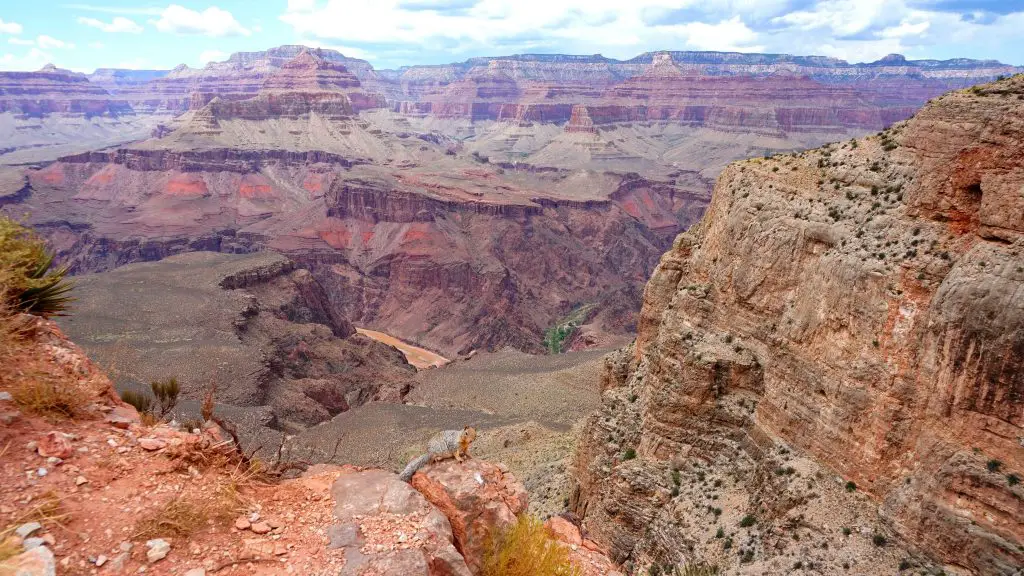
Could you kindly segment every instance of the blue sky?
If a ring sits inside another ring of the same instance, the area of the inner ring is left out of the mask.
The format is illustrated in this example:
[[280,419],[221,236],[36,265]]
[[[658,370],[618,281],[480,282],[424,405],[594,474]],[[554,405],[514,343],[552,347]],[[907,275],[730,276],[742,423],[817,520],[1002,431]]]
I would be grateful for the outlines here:
[[85,0],[81,2],[4,0],[0,4],[0,69],[34,70],[49,62],[86,73],[98,67],[170,68],[182,63],[196,67],[239,50],[258,50],[290,42],[338,49],[347,55],[368,59],[376,68],[460,61],[469,57],[530,52],[588,54],[627,58],[652,50],[725,50],[826,55],[857,62],[872,61],[895,51],[913,58],[971,57],[1024,65],[1024,1],[954,0],[582,0],[215,0],[182,0],[148,3],[137,0]]

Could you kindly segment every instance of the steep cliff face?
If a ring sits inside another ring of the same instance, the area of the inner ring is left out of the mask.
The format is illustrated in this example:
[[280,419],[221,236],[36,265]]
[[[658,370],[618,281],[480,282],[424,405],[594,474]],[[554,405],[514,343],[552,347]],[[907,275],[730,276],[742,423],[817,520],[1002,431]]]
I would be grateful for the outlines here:
[[[1011,574],[1024,563],[1024,492],[1018,482],[1024,471],[1024,169],[1024,75],[937,98],[912,119],[872,137],[801,153],[733,164],[722,173],[702,223],[677,238],[647,285],[636,344],[608,360],[604,408],[589,421],[578,455],[579,494],[575,504],[591,530],[620,556],[655,557],[692,554],[683,544],[697,542],[697,554],[721,554],[722,546],[700,544],[704,529],[680,522],[667,470],[700,462],[712,474],[730,474],[742,486],[734,503],[757,518],[759,533],[750,535],[751,559],[763,569],[786,550],[773,539],[805,504],[794,498],[781,452],[814,461],[870,495],[870,522],[954,570],[983,574]],[[821,537],[836,527],[822,524],[811,531]],[[636,459],[623,459],[625,448],[635,449]]]

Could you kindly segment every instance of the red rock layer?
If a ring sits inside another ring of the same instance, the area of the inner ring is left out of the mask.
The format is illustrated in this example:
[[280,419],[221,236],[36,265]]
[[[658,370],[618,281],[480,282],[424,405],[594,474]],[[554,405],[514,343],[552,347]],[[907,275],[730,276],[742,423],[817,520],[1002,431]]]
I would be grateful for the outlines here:
[[113,97],[101,87],[93,84],[84,76],[50,67],[37,72],[0,72],[0,113],[7,112],[25,116],[40,116],[53,113],[68,114],[79,114],[87,116],[102,115],[114,115],[133,112],[128,104]]

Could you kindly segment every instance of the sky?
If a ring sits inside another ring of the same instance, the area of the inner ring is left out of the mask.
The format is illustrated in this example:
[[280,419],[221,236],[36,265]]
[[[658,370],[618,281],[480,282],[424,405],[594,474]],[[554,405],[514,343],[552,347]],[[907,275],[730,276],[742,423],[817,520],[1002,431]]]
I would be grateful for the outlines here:
[[182,63],[197,68],[237,51],[256,51],[283,44],[302,44],[336,49],[348,56],[367,59],[376,69],[460,61],[471,57],[531,53],[600,54],[621,60],[654,50],[712,50],[832,56],[854,62],[868,62],[896,52],[913,59],[968,57],[1024,66],[1024,0],[530,0],[176,0],[175,4],[137,0],[84,0],[80,3],[55,0],[0,0],[0,70],[35,70],[48,63],[81,72],[91,72],[96,68],[170,69]]

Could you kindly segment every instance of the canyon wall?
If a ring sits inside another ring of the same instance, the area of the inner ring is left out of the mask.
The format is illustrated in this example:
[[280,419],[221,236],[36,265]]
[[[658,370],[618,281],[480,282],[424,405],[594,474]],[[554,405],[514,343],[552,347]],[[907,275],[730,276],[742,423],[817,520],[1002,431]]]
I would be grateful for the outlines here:
[[[577,456],[578,493],[573,503],[586,528],[619,559],[719,557],[742,573],[761,573],[804,545],[837,535],[836,516],[812,517],[813,503],[845,483],[851,502],[864,492],[872,510],[846,522],[859,522],[880,547],[893,537],[954,573],[1013,574],[1024,564],[1024,491],[1019,482],[1024,469],[1024,76],[1020,76],[939,97],[912,118],[874,136],[805,152],[732,164],[721,174],[704,220],[675,240],[646,287],[636,343],[607,359],[603,408],[588,421]],[[739,556],[710,534],[719,514],[734,523],[745,514]],[[709,528],[692,515],[705,507],[718,509]],[[822,569],[839,571],[837,555],[821,559]],[[697,496],[689,495],[687,482],[696,473]],[[853,541],[848,525],[838,554]],[[723,501],[704,499],[706,494],[725,490]],[[778,535],[801,530],[799,543]],[[681,512],[676,504],[685,500],[698,505]],[[719,479],[711,489],[704,476]]]

